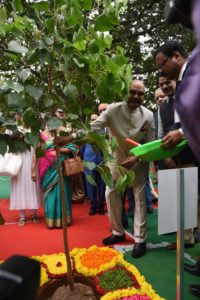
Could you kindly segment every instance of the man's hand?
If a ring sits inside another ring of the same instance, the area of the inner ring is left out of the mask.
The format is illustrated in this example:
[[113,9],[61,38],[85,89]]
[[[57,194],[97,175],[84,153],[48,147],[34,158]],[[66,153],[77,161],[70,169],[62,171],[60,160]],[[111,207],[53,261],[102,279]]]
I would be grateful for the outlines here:
[[139,161],[139,157],[133,156],[131,156],[127,158],[121,163],[122,168],[123,167],[128,168],[132,167],[135,163]]
[[170,131],[162,140],[162,147],[166,149],[173,149],[182,139],[182,138],[181,134],[179,130],[172,130],[174,131]]
[[[74,137],[71,135],[67,136],[58,136],[56,140],[56,141],[58,144],[58,146],[62,146],[70,143],[74,140]],[[55,140],[54,143],[55,145]]]
[[166,158],[164,161],[164,163],[167,169],[172,169],[176,168],[176,165],[173,159],[169,157],[170,158]]

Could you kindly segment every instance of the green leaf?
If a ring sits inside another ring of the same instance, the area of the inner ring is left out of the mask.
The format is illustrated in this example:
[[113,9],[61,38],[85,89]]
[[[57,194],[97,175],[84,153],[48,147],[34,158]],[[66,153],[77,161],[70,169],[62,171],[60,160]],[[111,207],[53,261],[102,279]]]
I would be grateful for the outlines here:
[[113,29],[113,27],[119,23],[119,22],[116,16],[113,14],[105,15],[107,14],[103,14],[101,15],[96,18],[95,29],[101,32],[109,31],[109,30]]
[[42,2],[38,2],[32,5],[33,8],[38,11],[49,11],[49,3],[45,1],[40,1]]
[[0,141],[0,154],[3,155],[7,152],[7,145],[4,141]]
[[96,40],[92,40],[89,45],[88,50],[89,48],[90,53],[95,54],[95,53],[99,52],[99,46]]
[[117,138],[113,136],[111,141],[110,148],[111,146],[111,151],[114,152],[118,144],[118,139]]
[[21,96],[16,93],[11,93],[7,95],[7,102],[9,107],[13,109],[16,108],[20,107],[19,106],[18,103],[21,97]]
[[1,26],[5,24],[7,19],[7,17],[6,8],[3,6],[1,6],[0,9],[0,24]]
[[120,66],[122,66],[128,63],[128,58],[124,56],[120,55],[115,55],[117,56],[113,56],[112,58],[115,63]]
[[83,17],[82,13],[80,9],[76,7],[71,7],[71,9],[65,13],[65,18],[66,22],[70,25],[68,26],[74,27],[78,25],[80,25],[81,26],[83,22]]
[[86,10],[91,10],[92,8],[92,0],[83,0],[83,3],[82,8]]
[[107,34],[104,39],[107,46],[109,50],[110,49],[112,45],[112,40],[113,40],[111,35],[109,34]]
[[79,119],[78,115],[70,113],[67,114],[67,115],[70,121],[71,119],[71,121]]
[[115,184],[117,192],[121,192],[125,191],[125,190],[127,186],[127,175],[123,175],[125,176],[119,176],[119,178],[117,180],[116,184]]
[[21,12],[22,12],[23,8],[23,6],[21,0],[13,0],[13,4],[16,11]]
[[45,151],[41,148],[36,148],[35,152],[36,156],[36,158],[39,158],[45,156]]
[[70,83],[64,87],[63,92],[67,98],[68,97],[70,99],[76,99],[77,95],[78,95],[78,91],[76,86]]
[[25,91],[24,90],[24,86],[19,83],[15,82],[13,82],[13,90],[17,92],[18,93]]
[[86,180],[92,185],[97,187],[97,185],[92,175],[88,174],[85,173]]
[[62,126],[63,126],[63,121],[59,119],[56,117],[52,117],[52,118],[48,120],[47,125],[49,130],[54,130]]
[[26,128],[31,128],[31,131],[34,132],[38,133],[38,132],[41,128],[41,123],[37,115],[35,115],[35,112],[29,109],[30,110],[26,110],[23,116],[23,120]]
[[83,165],[89,169],[90,170],[94,170],[95,169],[97,165],[93,162],[90,162],[83,160]]
[[42,88],[39,88],[31,85],[27,85],[25,88],[28,94],[37,101],[38,101],[41,96],[42,96],[43,92]]
[[16,71],[17,74],[19,78],[20,79],[24,82],[27,78],[28,80],[28,78],[31,74],[31,73],[30,69],[26,68],[21,70]]
[[77,41],[73,43],[74,48],[75,48],[80,51],[84,51],[86,48],[86,41],[84,40],[80,41]]
[[27,146],[24,142],[20,141],[16,141],[15,144],[15,148],[17,151],[18,152],[23,152],[27,150]]
[[28,144],[32,145],[32,146],[36,147],[39,141],[39,139],[38,135],[27,132],[25,135],[24,141]]
[[8,45],[8,50],[16,53],[26,53],[28,52],[28,48],[25,47],[21,45],[18,41],[14,40],[13,40],[9,42]]
[[112,58],[106,57],[106,64],[108,71],[112,72],[114,75],[117,75],[120,68],[119,65],[118,65],[114,62]]
[[100,173],[104,182],[105,182],[106,186],[108,186],[110,188],[114,187],[113,186],[113,181],[112,176],[110,170],[110,168],[108,166],[104,165],[103,166],[99,166],[98,169],[98,170]]
[[53,105],[54,102],[53,99],[52,99],[49,98],[45,99],[44,103],[45,107],[49,107]]
[[73,58],[74,63],[80,68],[83,68],[85,66],[84,63],[80,63],[76,58]]

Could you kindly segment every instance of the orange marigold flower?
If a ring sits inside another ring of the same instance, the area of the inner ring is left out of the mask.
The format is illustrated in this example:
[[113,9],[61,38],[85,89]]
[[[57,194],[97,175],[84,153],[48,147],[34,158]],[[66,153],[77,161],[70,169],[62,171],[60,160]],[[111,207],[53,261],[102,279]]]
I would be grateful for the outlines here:
[[81,258],[81,262],[83,266],[89,268],[93,268],[97,269],[99,268],[103,265],[110,262],[116,255],[117,254],[110,250],[103,251],[100,249],[96,249],[86,252]]

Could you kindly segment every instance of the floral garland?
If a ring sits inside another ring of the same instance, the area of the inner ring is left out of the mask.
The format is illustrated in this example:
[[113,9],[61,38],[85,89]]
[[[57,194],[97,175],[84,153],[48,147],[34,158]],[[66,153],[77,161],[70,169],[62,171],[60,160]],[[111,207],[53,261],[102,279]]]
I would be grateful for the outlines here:
[[[151,285],[146,282],[144,276],[142,276],[135,266],[132,265],[123,259],[123,254],[116,250],[106,247],[101,247],[93,246],[87,249],[85,248],[80,249],[76,248],[71,251],[70,254],[72,262],[73,271],[88,277],[92,277],[95,281],[97,285],[97,290],[103,295],[100,300],[166,300],[155,293]],[[66,258],[64,253],[58,253],[58,254],[35,256],[31,258],[38,260],[41,264],[41,275],[40,284],[41,286],[53,278],[60,278],[66,276],[66,272],[67,268],[66,263]],[[122,286],[116,287],[116,290],[105,290],[100,283],[99,279],[106,271],[123,269],[133,283],[131,286]]]

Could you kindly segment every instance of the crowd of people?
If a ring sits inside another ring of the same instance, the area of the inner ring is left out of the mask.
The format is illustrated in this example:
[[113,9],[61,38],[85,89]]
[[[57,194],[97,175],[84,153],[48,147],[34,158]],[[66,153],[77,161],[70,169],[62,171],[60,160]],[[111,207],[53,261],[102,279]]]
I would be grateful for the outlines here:
[[[103,162],[103,154],[101,149],[95,150],[89,143],[79,148],[76,144],[76,139],[80,134],[81,130],[74,132],[69,124],[65,122],[66,126],[57,128],[57,135],[61,131],[67,131],[69,135],[58,137],[61,167],[64,159],[77,155],[81,155],[82,159],[87,162],[92,162],[97,166],[91,170],[85,165],[84,174],[92,176],[96,186],[85,180],[84,175],[80,173],[78,186],[73,184],[73,178],[63,175],[64,185],[64,191],[66,202],[66,212],[68,224],[71,224],[71,204],[74,194],[80,193],[88,198],[90,206],[89,215],[93,216],[97,213],[104,215],[106,208],[113,233],[102,241],[105,246],[125,241],[125,230],[127,222],[124,204],[127,198],[129,205],[129,214],[133,219],[133,226],[132,230],[135,242],[132,252],[133,257],[138,258],[144,255],[146,250],[147,227],[146,222],[147,212],[152,213],[153,209],[151,188],[149,177],[149,163],[141,160],[130,154],[131,146],[126,143],[126,138],[132,139],[140,144],[150,142],[156,139],[162,139],[164,149],[176,146],[184,138],[184,134],[179,117],[173,105],[178,84],[183,77],[188,67],[189,57],[185,52],[181,44],[173,39],[161,46],[155,53],[155,64],[159,72],[158,81],[158,87],[155,91],[155,101],[158,109],[154,113],[142,105],[144,100],[147,89],[141,80],[134,79],[130,86],[128,100],[110,104],[100,103],[97,111],[90,115],[90,129],[101,135],[106,133],[111,137],[116,137],[118,142],[113,154],[119,165],[134,171],[135,177],[131,187],[124,194],[117,191],[115,183],[120,175],[115,164],[109,164],[113,182],[113,187],[106,186],[96,167]],[[19,209],[19,225],[26,225],[25,209],[31,209],[31,218],[33,222],[38,222],[36,211],[43,197],[46,223],[48,228],[62,228],[61,194],[53,134],[46,124],[44,129],[40,134],[40,146],[46,154],[37,160],[33,149],[24,153],[23,163],[19,174],[11,179],[11,186],[10,209]],[[179,155],[154,163],[157,169],[166,169],[198,166],[197,160],[188,145]],[[193,247],[195,243],[194,229],[187,229],[185,233],[185,247]],[[54,112],[57,118],[65,120],[66,116],[63,110],[59,108]],[[176,250],[176,242],[168,248]],[[18,126],[18,130],[25,131],[28,129]],[[21,184],[26,176],[27,185]],[[32,191],[30,199],[28,192]],[[15,122],[19,123],[17,117]]]

